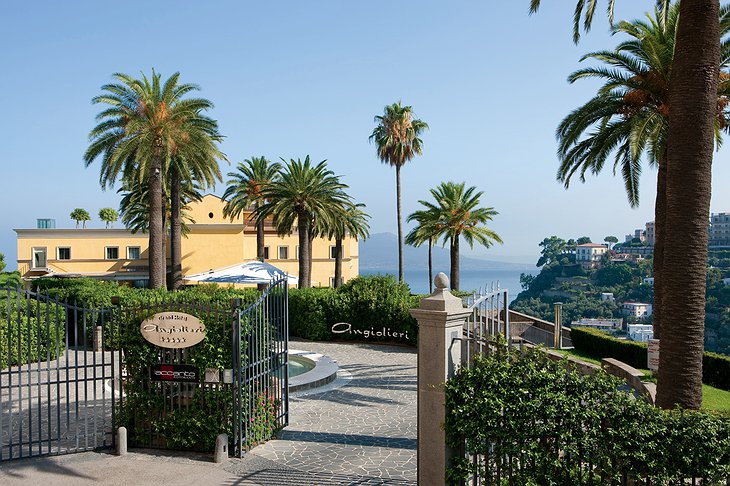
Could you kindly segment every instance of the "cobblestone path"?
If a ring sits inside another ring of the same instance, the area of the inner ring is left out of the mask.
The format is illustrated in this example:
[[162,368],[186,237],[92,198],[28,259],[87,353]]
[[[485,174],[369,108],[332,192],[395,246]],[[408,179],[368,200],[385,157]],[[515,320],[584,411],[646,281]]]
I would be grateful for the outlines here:
[[416,483],[416,354],[413,348],[377,345],[318,343],[292,340],[290,347],[325,354],[336,360],[340,366],[340,377],[332,384],[324,388],[296,394],[290,399],[290,425],[281,433],[280,437],[254,449],[242,460],[229,462],[225,469],[242,479],[263,485],[408,485]]

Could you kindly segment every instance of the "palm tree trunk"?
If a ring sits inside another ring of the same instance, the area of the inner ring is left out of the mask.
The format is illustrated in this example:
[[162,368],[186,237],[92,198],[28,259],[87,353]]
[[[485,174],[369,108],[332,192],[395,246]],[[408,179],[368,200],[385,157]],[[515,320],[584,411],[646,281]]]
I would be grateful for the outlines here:
[[164,228],[162,218],[162,157],[158,155],[153,158],[149,171],[149,274],[149,285],[151,289],[166,288],[166,255],[164,243]]
[[717,111],[717,93],[720,37],[719,32],[719,0],[682,0],[676,36],[674,61],[671,73],[669,96],[670,110],[667,160],[667,203],[665,240],[672,243],[665,246],[662,265],[663,286],[660,361],[656,404],[663,408],[673,408],[677,405],[692,409],[699,409],[702,401],[702,365],[704,332],[708,231],[711,188],[711,174],[714,128],[714,121]]
[[433,269],[432,256],[433,238],[429,238],[428,245],[428,267],[429,289],[429,293],[433,293]]
[[299,215],[297,224],[298,226],[299,248],[299,277],[298,288],[308,288],[311,286],[310,279],[310,275],[308,261],[310,255],[309,248],[309,230],[308,225],[309,221],[307,217]]
[[404,247],[402,229],[401,192],[400,165],[395,165],[396,175],[397,209],[397,222],[398,244],[398,260],[399,270],[398,276],[399,282],[404,282]]
[[666,170],[666,155],[659,162],[657,181],[657,190],[655,206],[654,231],[653,266],[653,275],[654,279],[653,292],[654,297],[653,304],[653,323],[654,339],[661,339],[661,327],[663,320],[663,298],[664,278],[662,270],[664,255],[666,224]]
[[170,173],[170,242],[171,264],[171,290],[178,290],[182,284],[182,276],[181,223],[180,176],[178,168],[172,167]]
[[[262,262],[265,260],[264,255],[265,240],[264,227],[264,220],[261,219],[256,222],[257,240],[256,238],[257,244],[257,259]],[[258,208],[258,202],[257,205]]]
[[341,282],[342,276],[342,242],[343,244],[342,238],[338,237],[335,240],[335,260],[334,283],[335,288],[339,287]]
[[451,290],[459,290],[459,235],[456,235],[451,238],[450,253],[450,262],[451,266],[450,271],[450,286]]

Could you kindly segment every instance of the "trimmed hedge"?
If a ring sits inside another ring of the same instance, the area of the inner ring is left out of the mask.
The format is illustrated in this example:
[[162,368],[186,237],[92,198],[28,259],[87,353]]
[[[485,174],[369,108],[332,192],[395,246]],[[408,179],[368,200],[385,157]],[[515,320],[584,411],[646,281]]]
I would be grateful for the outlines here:
[[[339,339],[359,341],[400,342],[415,344],[417,335],[417,321],[408,313],[411,308],[418,307],[420,297],[411,295],[407,285],[396,281],[393,276],[379,276],[356,277],[337,289],[327,288],[293,289],[289,292],[290,335],[313,340],[332,340]],[[341,324],[334,329],[341,332],[332,332],[334,324]]]
[[628,340],[620,340],[600,330],[588,328],[575,327],[571,329],[571,337],[574,347],[578,350],[591,355],[598,359],[607,358],[613,358],[623,362],[635,368],[644,369],[648,368],[647,357],[647,344]]
[[701,484],[724,484],[730,474],[730,420],[703,412],[658,409],[619,388],[621,381],[601,371],[588,377],[561,362],[552,361],[541,351],[530,350],[525,353],[501,351],[487,357],[477,357],[471,369],[463,368],[445,385],[446,417],[444,427],[448,446],[483,456],[481,461],[471,461],[466,455],[456,455],[447,471],[446,484],[459,484],[475,476],[487,484],[514,484],[530,485],[591,484],[624,484],[627,478],[635,484],[688,484],[688,477],[704,478]]
[[[615,358],[633,367],[643,369],[647,369],[647,344],[634,341],[617,339],[603,331],[589,328],[576,327],[571,329],[571,338],[576,349],[586,353],[598,359],[607,358]],[[721,389],[730,391],[730,356],[705,351],[703,358],[703,383]]]
[[40,303],[31,307],[29,315],[25,305],[18,306],[15,300],[10,300],[10,310],[6,299],[0,299],[0,369],[41,361],[54,360],[65,350],[65,315],[62,313],[57,316],[55,311],[48,308],[50,304]]

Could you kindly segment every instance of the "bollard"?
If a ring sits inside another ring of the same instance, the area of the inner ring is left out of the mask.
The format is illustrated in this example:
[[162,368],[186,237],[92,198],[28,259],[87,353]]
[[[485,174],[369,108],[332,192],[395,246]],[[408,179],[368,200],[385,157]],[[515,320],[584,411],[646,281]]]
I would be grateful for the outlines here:
[[94,334],[94,351],[97,352],[103,351],[102,339],[102,335],[103,331],[101,326],[96,326],[96,328]]
[[214,457],[214,463],[222,463],[228,460],[228,438],[227,434],[221,434],[217,436],[216,441]]
[[124,427],[119,427],[117,434],[117,447],[116,451],[118,456],[122,456],[127,454],[127,429]]

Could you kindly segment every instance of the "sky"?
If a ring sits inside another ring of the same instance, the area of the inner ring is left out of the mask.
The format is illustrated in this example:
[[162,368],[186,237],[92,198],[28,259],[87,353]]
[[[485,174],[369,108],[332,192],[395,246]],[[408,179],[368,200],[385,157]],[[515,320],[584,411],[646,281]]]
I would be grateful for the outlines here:
[[[221,147],[232,163],[221,168],[225,175],[244,159],[262,155],[273,160],[310,156],[316,161],[325,159],[371,216],[371,233],[396,232],[394,169],[380,162],[368,137],[385,105],[398,101],[411,106],[416,116],[429,124],[430,130],[423,134],[423,154],[402,168],[403,212],[408,216],[440,181],[466,182],[484,192],[481,203],[500,212],[491,225],[505,244],[463,253],[495,260],[534,263],[542,239],[553,234],[568,239],[586,235],[599,242],[607,235],[622,237],[652,220],[657,171],[646,166],[640,182],[641,204],[637,210],[629,207],[620,175],[614,176],[610,168],[582,184],[576,179],[567,191],[555,178],[557,167],[555,128],[563,117],[589,99],[599,84],[587,80],[569,86],[567,75],[582,66],[580,59],[586,52],[614,47],[620,40],[611,36],[605,14],[597,15],[593,28],[576,47],[571,39],[573,1],[544,0],[540,13],[528,16],[529,0],[506,2],[421,0],[218,2],[132,0],[124,2],[14,2],[5,4],[0,19],[0,96],[7,116],[0,117],[0,165],[3,183],[0,193],[0,250],[13,270],[17,256],[14,228],[35,228],[37,218],[54,218],[58,228],[75,226],[68,214],[78,206],[93,214],[89,227],[103,227],[97,216],[100,207],[119,207],[117,189],[100,190],[98,160],[86,169],[82,158],[100,106],[90,103],[116,71],[138,76],[154,69],[165,78],[179,70],[182,81],[200,85],[200,95],[216,104],[209,115],[217,120],[225,139]],[[729,149],[721,147],[714,160],[712,212],[730,211],[730,192],[722,190],[730,178]],[[636,19],[655,2],[618,0],[617,19]],[[225,180],[209,192],[223,195]]]

